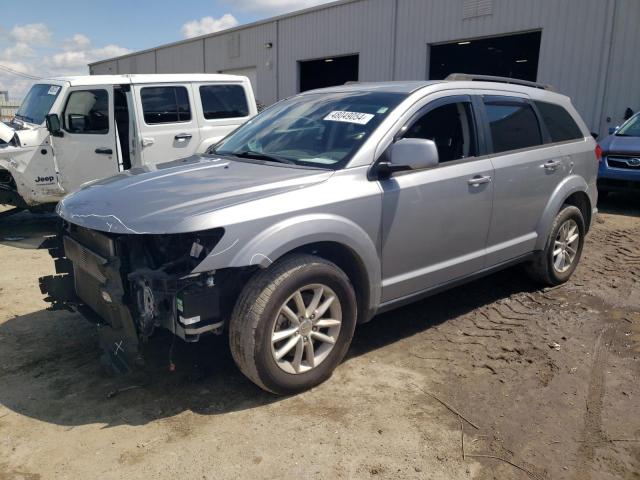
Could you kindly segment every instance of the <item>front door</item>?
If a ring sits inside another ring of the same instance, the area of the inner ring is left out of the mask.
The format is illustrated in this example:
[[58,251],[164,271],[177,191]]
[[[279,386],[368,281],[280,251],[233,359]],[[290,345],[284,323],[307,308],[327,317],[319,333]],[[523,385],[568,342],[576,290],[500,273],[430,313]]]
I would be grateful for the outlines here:
[[485,265],[485,248],[491,219],[493,190],[493,168],[489,159],[480,155],[474,110],[471,100],[468,96],[445,97],[431,103],[411,121],[402,137],[431,139],[437,144],[440,165],[431,169],[401,173],[381,182],[383,193],[382,245],[383,267],[383,303],[432,288],[483,269]]
[[59,171],[60,184],[67,193],[77,190],[82,184],[92,180],[101,179],[116,174],[118,169],[113,102],[113,87],[108,85],[85,87],[73,87],[68,90],[61,117],[62,137],[52,137],[52,144]]
[[200,134],[191,84],[163,84],[159,85],[146,84],[134,86],[139,121],[140,139],[142,150],[142,160],[144,165],[153,165],[191,156],[196,152],[200,142]]

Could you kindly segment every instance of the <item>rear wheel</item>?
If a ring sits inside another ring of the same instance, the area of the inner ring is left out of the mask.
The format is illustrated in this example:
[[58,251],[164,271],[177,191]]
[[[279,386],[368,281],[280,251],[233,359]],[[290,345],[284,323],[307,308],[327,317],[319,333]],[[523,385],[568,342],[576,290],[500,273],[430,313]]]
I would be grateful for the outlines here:
[[536,254],[536,258],[528,265],[528,273],[535,280],[549,286],[555,286],[566,282],[571,276],[577,267],[582,253],[586,229],[581,211],[575,206],[565,205],[558,214],[553,224],[544,250]]
[[356,302],[354,290],[348,278],[335,264],[311,255],[292,255],[275,264],[268,269],[258,272],[246,285],[237,302],[230,323],[230,346],[236,364],[247,377],[262,388],[277,394],[291,394],[311,388],[329,378],[348,350],[356,324]]

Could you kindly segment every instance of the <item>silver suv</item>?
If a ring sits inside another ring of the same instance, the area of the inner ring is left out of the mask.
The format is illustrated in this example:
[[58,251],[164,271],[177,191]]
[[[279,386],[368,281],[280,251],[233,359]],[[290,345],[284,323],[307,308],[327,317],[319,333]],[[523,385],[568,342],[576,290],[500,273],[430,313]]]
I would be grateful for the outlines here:
[[533,278],[549,286],[567,281],[578,264],[586,235],[596,210],[597,145],[568,98],[541,85],[489,77],[457,76],[446,81],[355,84],[305,93],[275,104],[228,136],[204,155],[128,172],[89,185],[60,202],[58,212],[64,221],[64,252],[72,264],[76,292],[86,311],[97,317],[106,362],[120,371],[142,361],[141,344],[160,326],[187,342],[197,342],[204,333],[228,334],[232,355],[242,372],[261,388],[281,395],[305,390],[327,379],[346,354],[357,323],[369,322],[375,315],[505,267],[525,261]]

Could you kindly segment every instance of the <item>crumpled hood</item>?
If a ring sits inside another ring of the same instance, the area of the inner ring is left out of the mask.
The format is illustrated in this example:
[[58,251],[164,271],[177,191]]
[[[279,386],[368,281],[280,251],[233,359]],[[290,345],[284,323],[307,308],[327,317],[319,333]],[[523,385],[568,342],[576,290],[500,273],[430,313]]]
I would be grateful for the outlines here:
[[5,143],[9,143],[13,138],[15,134],[15,130],[8,125],[2,122],[0,122],[0,140],[4,141]]
[[605,154],[611,153],[614,154],[640,155],[640,137],[630,137],[611,135],[603,140],[600,144]]
[[[180,233],[203,229],[193,227],[207,222],[194,222],[194,218],[209,214],[223,208],[310,186],[331,178],[332,171],[305,168],[260,162],[239,161],[222,158],[195,156],[161,165],[130,170],[119,175],[87,184],[80,190],[68,196],[59,203],[57,211],[62,218],[72,223],[91,229],[116,233],[149,233],[153,234]],[[205,228],[225,227],[221,225],[210,224]]]

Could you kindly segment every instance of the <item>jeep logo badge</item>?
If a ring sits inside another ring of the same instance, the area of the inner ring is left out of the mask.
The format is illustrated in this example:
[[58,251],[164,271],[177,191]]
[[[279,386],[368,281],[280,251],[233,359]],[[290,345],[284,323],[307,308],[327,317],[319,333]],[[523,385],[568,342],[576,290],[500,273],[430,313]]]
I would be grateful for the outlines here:
[[42,184],[48,184],[53,183],[54,179],[54,177],[53,176],[49,176],[43,177],[39,176],[35,179],[35,183]]

